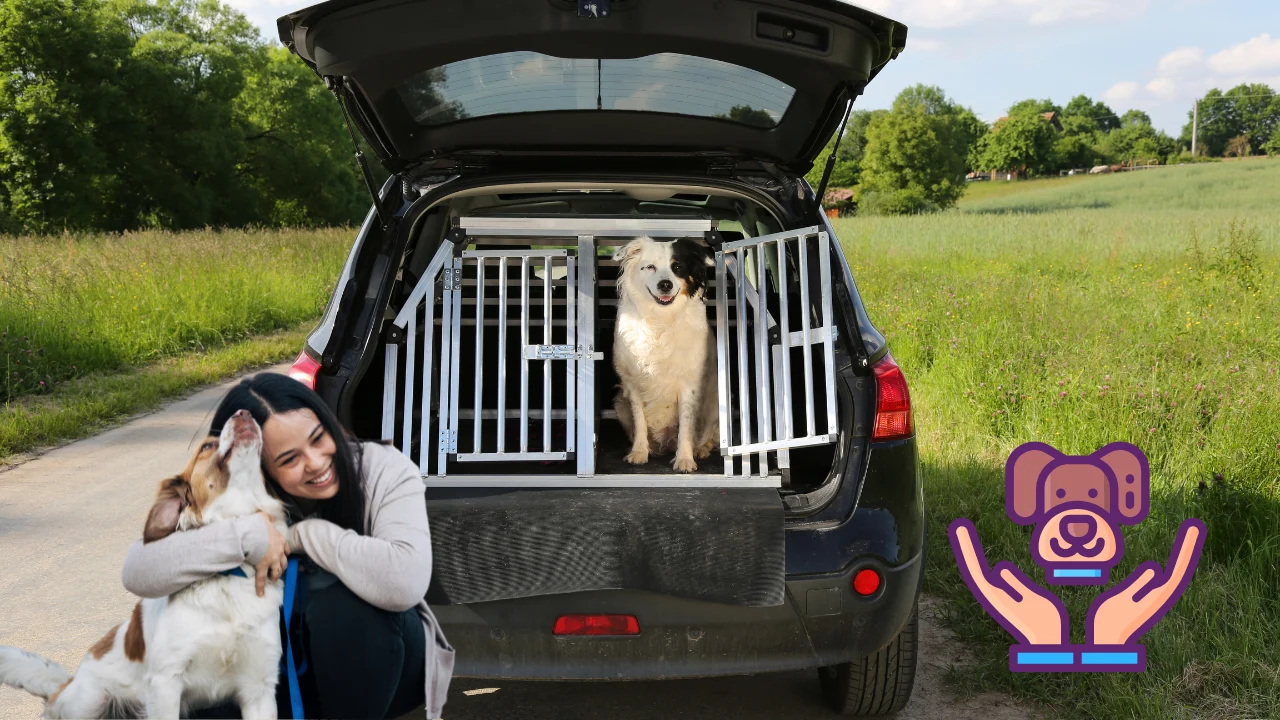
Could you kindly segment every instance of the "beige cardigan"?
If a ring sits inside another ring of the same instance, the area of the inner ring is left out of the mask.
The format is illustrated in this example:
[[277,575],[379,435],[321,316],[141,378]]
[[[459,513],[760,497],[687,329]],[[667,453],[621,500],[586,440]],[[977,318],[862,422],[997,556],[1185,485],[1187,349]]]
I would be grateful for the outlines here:
[[[431,579],[432,553],[425,498],[425,488],[418,469],[411,460],[393,448],[374,443],[362,443],[361,473],[365,492],[365,536],[320,519],[305,519],[291,526],[288,541],[293,552],[308,555],[317,565],[333,574],[360,598],[377,607],[396,613],[416,607],[423,623],[426,639],[425,704],[428,718],[440,718],[454,666],[454,650],[446,640],[424,598]],[[123,586],[133,594],[148,598],[164,597],[212,575],[247,563],[256,565],[267,551],[268,537],[264,521],[255,515],[178,533],[145,545],[139,539],[130,548],[123,567]]]

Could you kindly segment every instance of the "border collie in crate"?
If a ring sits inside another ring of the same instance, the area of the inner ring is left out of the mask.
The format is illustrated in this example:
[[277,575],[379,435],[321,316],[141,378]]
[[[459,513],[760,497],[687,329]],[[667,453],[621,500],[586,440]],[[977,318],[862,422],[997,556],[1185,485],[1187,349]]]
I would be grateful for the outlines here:
[[675,453],[673,468],[683,473],[697,470],[695,458],[706,458],[719,443],[718,411],[713,339],[703,299],[709,267],[714,267],[713,257],[707,247],[687,239],[661,243],[643,236],[618,249],[613,258],[621,263],[617,284],[619,301],[612,361],[622,382],[613,406],[633,446],[625,459],[630,464],[646,464],[650,454]]

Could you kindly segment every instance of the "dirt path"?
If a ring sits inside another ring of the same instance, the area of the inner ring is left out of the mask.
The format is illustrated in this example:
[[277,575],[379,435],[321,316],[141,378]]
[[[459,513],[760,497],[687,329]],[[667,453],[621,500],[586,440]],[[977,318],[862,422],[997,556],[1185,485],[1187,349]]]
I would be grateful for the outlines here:
[[[184,466],[192,440],[203,427],[228,384],[200,392],[94,437],[67,445],[0,473],[0,643],[31,649],[74,669],[82,654],[103,632],[126,617],[136,599],[121,588],[119,572],[127,548],[138,536],[159,480]],[[636,683],[503,683],[457,680],[449,702],[447,720],[490,718],[526,719],[616,718],[620,720],[662,718],[718,718],[785,720],[832,717],[821,703],[815,672],[797,672],[742,678]],[[982,696],[957,702],[941,683],[948,664],[965,662],[963,650],[940,629],[926,606],[921,617],[921,664],[913,700],[900,718],[972,718],[976,720],[1021,720],[1030,714],[1001,696]],[[0,686],[0,719],[37,718],[42,705],[24,692]]]

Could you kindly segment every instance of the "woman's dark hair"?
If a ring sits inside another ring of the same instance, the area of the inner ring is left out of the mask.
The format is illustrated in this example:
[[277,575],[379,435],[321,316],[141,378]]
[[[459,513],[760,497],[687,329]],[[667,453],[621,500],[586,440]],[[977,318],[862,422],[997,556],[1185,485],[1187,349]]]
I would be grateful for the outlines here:
[[[304,409],[313,411],[324,430],[332,437],[336,448],[333,463],[339,488],[333,498],[317,502],[317,510],[320,517],[346,529],[365,535],[364,520],[365,499],[360,476],[360,451],[358,445],[319,396],[301,383],[285,375],[273,373],[260,373],[242,380],[226,394],[215,411],[210,428],[210,435],[219,436],[228,419],[238,410],[247,409],[259,426],[264,426],[270,415]],[[302,514],[293,498],[283,491],[268,472],[264,461],[264,473],[269,487],[288,507],[291,514],[299,518]]]

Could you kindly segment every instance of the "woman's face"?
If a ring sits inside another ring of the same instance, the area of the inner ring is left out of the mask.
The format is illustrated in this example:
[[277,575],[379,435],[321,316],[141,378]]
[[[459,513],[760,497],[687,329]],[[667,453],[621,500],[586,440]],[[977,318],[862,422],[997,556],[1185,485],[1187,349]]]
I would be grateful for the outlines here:
[[263,426],[263,458],[265,467],[284,492],[294,497],[322,500],[334,497],[338,490],[338,480],[332,463],[336,448],[333,438],[323,428],[314,412],[307,408],[287,412],[271,414]]

